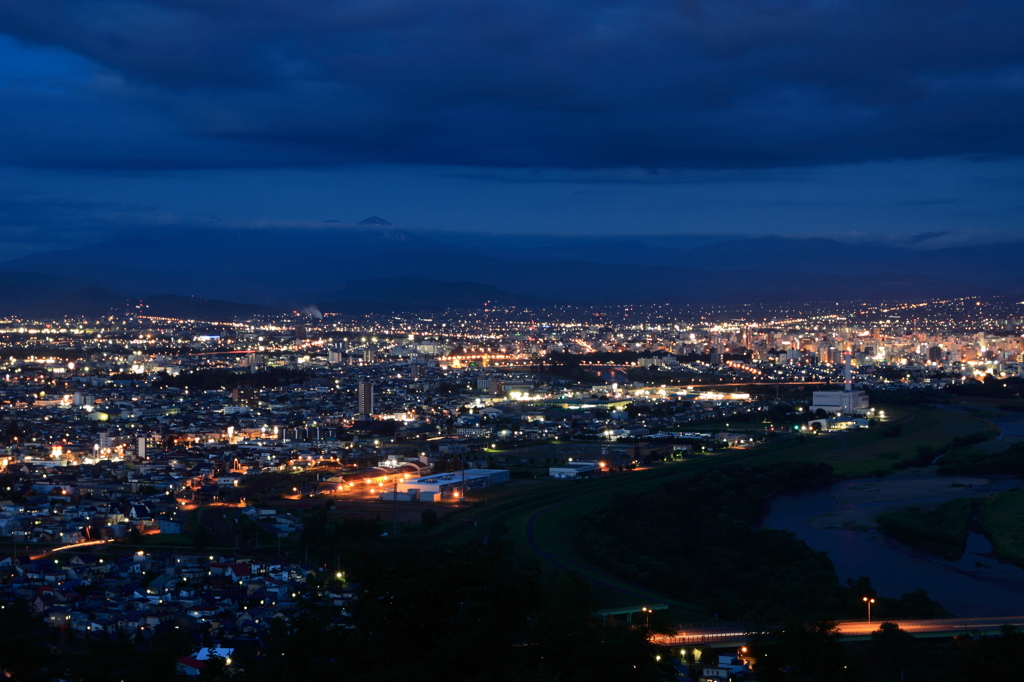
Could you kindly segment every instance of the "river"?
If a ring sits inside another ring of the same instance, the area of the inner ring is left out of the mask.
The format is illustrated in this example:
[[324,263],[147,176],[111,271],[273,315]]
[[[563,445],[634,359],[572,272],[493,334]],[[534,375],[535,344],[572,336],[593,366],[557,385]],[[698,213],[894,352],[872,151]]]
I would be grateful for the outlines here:
[[586,371],[597,376],[607,384],[618,384],[622,386],[629,384],[630,381],[626,372],[619,368],[601,367],[587,367]]
[[925,589],[931,597],[957,616],[985,616],[1016,615],[1024,613],[1024,569],[999,561],[991,554],[992,546],[983,535],[971,532],[964,557],[956,561],[948,561],[900,543],[879,533],[872,525],[873,517],[887,508],[914,506],[928,508],[957,497],[974,497],[1024,486],[1024,480],[993,477],[938,477],[928,473],[894,475],[881,479],[858,479],[843,481],[819,490],[775,497],[762,526],[790,530],[814,549],[827,552],[834,564],[841,581],[867,575],[880,594],[896,597],[918,588]]

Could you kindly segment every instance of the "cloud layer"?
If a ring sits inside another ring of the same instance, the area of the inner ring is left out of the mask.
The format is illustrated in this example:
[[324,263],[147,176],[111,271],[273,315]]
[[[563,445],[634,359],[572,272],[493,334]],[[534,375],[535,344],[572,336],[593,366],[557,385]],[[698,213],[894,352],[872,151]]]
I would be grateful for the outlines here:
[[0,31],[19,41],[23,61],[10,62],[0,86],[6,104],[0,134],[0,163],[42,167],[169,168],[308,165],[368,162],[550,168],[751,168],[974,154],[1019,156],[1024,152],[1024,5],[1017,0],[971,3],[959,0],[562,0],[175,0],[0,0]]

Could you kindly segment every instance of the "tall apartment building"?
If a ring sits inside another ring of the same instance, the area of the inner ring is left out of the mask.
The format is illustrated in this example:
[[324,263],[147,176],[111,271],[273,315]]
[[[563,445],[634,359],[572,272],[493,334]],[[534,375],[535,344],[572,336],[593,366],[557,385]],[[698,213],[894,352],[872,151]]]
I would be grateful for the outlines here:
[[365,380],[360,380],[358,386],[358,410],[360,415],[370,416],[374,414],[374,388],[372,382]]

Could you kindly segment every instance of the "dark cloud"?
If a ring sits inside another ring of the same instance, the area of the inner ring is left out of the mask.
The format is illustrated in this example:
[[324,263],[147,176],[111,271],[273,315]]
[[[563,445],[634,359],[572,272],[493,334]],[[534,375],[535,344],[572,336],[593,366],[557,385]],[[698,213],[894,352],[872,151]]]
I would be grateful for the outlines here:
[[71,229],[79,225],[93,226],[106,223],[111,225],[148,220],[155,214],[155,207],[102,200],[50,195],[0,191],[0,223],[6,227],[49,227],[54,226]]
[[154,207],[103,200],[0,190],[0,258],[8,259],[35,252],[76,247],[96,240],[130,232],[140,224],[160,224],[160,214],[155,211]]
[[940,238],[947,237],[951,234],[946,231],[937,231],[935,232],[923,233],[911,236],[907,241],[910,244],[919,244],[926,241],[939,239]]
[[899,206],[932,206],[953,204],[958,202],[959,200],[955,198],[937,198],[933,199],[910,199],[894,202],[894,205]]
[[960,0],[609,0],[598,2],[534,0],[87,0],[0,0],[0,30],[28,44],[64,48],[99,66],[92,79],[79,79],[59,92],[22,83],[5,89],[7,124],[0,129],[0,161],[22,165],[126,168],[299,165],[371,162],[507,167],[638,168],[709,167],[746,168],[969,154],[1020,155],[1024,150],[1024,4],[1014,0],[971,3]]

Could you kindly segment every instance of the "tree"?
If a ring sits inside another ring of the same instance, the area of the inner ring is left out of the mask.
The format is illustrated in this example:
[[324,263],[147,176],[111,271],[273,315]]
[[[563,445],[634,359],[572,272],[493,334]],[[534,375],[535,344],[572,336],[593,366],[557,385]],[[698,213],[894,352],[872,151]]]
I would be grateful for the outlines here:
[[843,648],[838,636],[837,623],[833,621],[823,621],[812,623],[790,621],[766,637],[754,643],[750,648],[757,677],[764,682],[775,682],[783,680],[790,682],[826,682],[845,679],[844,671],[848,670]]
[[2,440],[3,443],[7,444],[18,441],[23,441],[25,438],[25,432],[16,421],[12,421],[8,427],[4,430]]
[[881,436],[885,438],[894,438],[899,437],[902,433],[903,428],[902,424],[897,423],[893,423],[881,431]]
[[434,528],[441,522],[435,510],[431,509],[425,509],[421,514],[421,520],[424,525],[429,528]]
[[211,535],[204,525],[200,522],[198,522],[193,535],[193,543],[196,549],[205,549],[209,544],[211,540]]
[[906,666],[909,653],[915,642],[914,637],[901,629],[896,623],[885,622],[880,625],[878,630],[872,633],[871,648],[873,668],[876,674],[887,675],[895,677]]
[[1005,680],[1016,679],[1020,672],[1020,661],[1024,653],[1024,633],[1010,626],[1004,626],[999,637],[984,636],[974,633],[957,637],[954,641],[954,647],[960,655],[955,672],[961,676],[959,679],[982,679]]
[[191,636],[187,631],[179,629],[173,629],[154,635],[151,641],[152,650],[155,655],[162,656],[174,660],[188,655],[195,650],[196,645]]
[[216,655],[210,655],[205,662],[205,668],[202,669],[201,676],[202,680],[217,680],[226,679],[229,675],[225,659]]
[[33,617],[26,598],[19,596],[5,605],[0,611],[0,632],[5,633],[0,639],[0,664],[12,679],[32,681],[48,679],[54,671],[49,667],[54,663],[48,648],[36,630],[39,624]]

